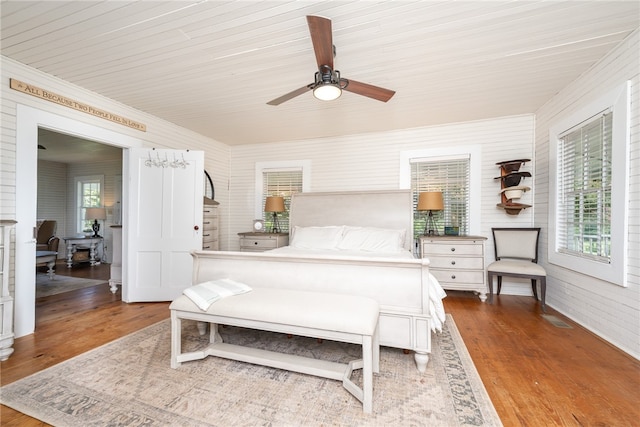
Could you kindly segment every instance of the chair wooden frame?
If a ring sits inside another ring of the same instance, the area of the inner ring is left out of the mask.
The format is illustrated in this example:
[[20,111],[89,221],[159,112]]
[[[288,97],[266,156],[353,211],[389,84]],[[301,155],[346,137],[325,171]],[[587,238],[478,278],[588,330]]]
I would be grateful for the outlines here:
[[[518,265],[516,263],[521,263],[524,271],[530,266],[525,263],[530,262],[537,265],[540,228],[492,228],[494,243],[495,262],[490,264],[487,268],[487,275],[490,295],[489,296],[489,302],[493,303],[493,278],[497,276],[497,294],[500,295],[502,284],[502,277],[505,276],[530,279],[534,297],[538,300],[538,295],[536,281],[540,281],[540,298],[542,311],[546,313],[546,305],[545,301],[546,295],[546,273],[542,267],[535,268],[544,274],[517,273],[513,271],[513,267]],[[502,250],[498,251],[498,242],[496,238],[496,231],[501,232],[507,231],[536,233],[535,242],[535,251],[532,257],[523,257],[521,254],[511,257]],[[505,264],[500,262],[503,258],[512,259],[511,268],[506,270],[501,269]]]

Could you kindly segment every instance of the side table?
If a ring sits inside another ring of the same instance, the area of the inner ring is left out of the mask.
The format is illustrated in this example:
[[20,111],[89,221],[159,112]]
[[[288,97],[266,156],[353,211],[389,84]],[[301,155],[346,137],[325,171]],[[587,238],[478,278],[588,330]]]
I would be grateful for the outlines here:
[[103,241],[103,237],[99,236],[97,237],[64,237],[66,245],[67,253],[67,267],[71,268],[73,264],[73,254],[76,250],[76,245],[88,245],[90,249],[90,256],[89,261],[91,266],[94,266],[100,264],[100,261],[96,259],[96,251],[97,245]]
[[289,239],[288,233],[276,233],[254,232],[237,233],[240,237],[240,251],[245,252],[263,252],[267,250],[273,249],[288,245]]
[[480,236],[420,236],[421,257],[430,259],[430,271],[439,282],[444,289],[453,290],[473,291],[478,294],[481,301],[487,301],[487,289],[485,281],[484,264],[484,243],[487,238]]

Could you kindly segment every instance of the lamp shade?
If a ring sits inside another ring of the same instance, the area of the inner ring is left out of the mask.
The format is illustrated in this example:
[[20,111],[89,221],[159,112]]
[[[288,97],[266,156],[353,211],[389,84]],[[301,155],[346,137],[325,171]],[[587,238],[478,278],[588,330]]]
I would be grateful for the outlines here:
[[443,210],[444,208],[442,192],[420,192],[419,195],[417,210],[422,211],[434,211]]
[[284,212],[285,210],[284,198],[277,196],[270,196],[266,198],[265,207],[264,212]]
[[106,218],[106,209],[104,208],[97,208],[93,207],[95,208],[87,208],[85,214],[85,219],[105,220]]

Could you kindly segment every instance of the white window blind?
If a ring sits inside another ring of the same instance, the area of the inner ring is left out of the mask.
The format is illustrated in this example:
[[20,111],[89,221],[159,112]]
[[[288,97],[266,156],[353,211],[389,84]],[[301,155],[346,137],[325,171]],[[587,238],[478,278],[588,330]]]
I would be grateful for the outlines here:
[[423,212],[416,211],[419,192],[426,192],[439,191],[443,192],[444,211],[434,213],[434,219],[439,233],[443,235],[445,226],[459,227],[459,235],[469,235],[470,220],[469,216],[470,184],[470,157],[466,155],[458,158],[426,159],[411,159],[411,185],[413,196],[414,226],[414,235],[419,235],[424,232],[426,217]]
[[262,203],[263,217],[267,230],[271,229],[273,225],[273,217],[271,213],[264,213],[264,207],[267,196],[279,196],[284,198],[285,206],[285,212],[278,213],[278,223],[282,232],[289,232],[289,216],[291,195],[298,192],[302,192],[303,188],[303,171],[299,168],[294,169],[276,170],[267,170],[263,171],[263,180]]
[[558,177],[559,201],[557,221],[557,245],[559,251],[608,263],[611,261],[611,230],[612,126],[613,112],[605,111],[560,135],[560,142],[558,146]]

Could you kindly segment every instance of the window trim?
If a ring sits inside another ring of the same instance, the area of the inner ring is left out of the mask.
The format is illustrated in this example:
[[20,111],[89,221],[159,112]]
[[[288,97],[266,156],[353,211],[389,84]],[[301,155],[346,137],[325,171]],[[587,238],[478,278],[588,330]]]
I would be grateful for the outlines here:
[[[420,159],[424,159],[430,161],[459,159],[469,157],[469,174],[471,177],[476,176],[482,176],[482,154],[481,147],[474,145],[461,146],[444,149],[440,148],[428,149],[409,150],[400,152],[400,166],[399,189],[411,189],[411,162]],[[479,235],[481,231],[481,180],[473,180],[472,178],[469,189],[469,235]]]
[[[627,287],[628,251],[628,240],[626,235],[628,227],[628,187],[629,161],[628,157],[630,137],[630,105],[629,101],[630,81],[625,83],[609,91],[604,95],[561,120],[551,126],[549,132],[550,147],[549,152],[549,212],[548,216],[549,232],[548,257],[549,263],[618,285],[623,287]],[[556,207],[558,203],[558,151],[561,135],[607,109],[614,111],[612,128],[611,231],[611,263],[605,263],[565,253],[558,252],[557,219],[559,213]]]
[[85,207],[81,205],[81,195],[79,191],[79,185],[89,182],[99,182],[100,186],[100,205],[94,207],[104,207],[104,196],[105,192],[104,175],[89,175],[87,176],[78,176],[74,177],[75,197],[75,225],[76,233],[81,234],[85,231],[83,230],[79,230],[81,221],[85,221],[79,217],[81,217],[81,211]]
[[278,161],[256,162],[255,167],[255,188],[254,211],[254,219],[261,219],[263,214],[263,208],[262,204],[263,196],[263,184],[264,186],[263,175],[264,172],[273,171],[275,172],[291,170],[302,170],[302,191],[306,192],[310,191],[311,173],[311,160],[293,160],[291,161]]

